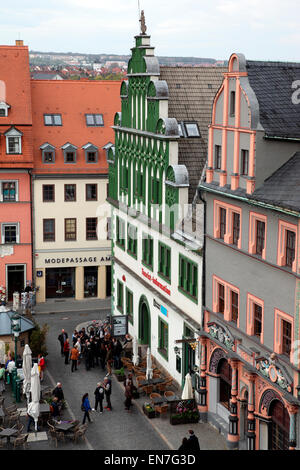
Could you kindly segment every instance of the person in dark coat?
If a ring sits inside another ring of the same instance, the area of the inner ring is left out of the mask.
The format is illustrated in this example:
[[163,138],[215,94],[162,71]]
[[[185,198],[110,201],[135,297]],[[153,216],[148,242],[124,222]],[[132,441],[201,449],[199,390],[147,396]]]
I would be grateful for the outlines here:
[[111,411],[112,410],[111,399],[110,400],[112,389],[112,385],[111,381],[107,376],[106,378],[105,376],[103,385],[104,389],[106,398],[107,406],[103,407],[105,408],[109,411]]
[[178,449],[179,453],[183,454],[187,454],[189,451],[188,441],[187,437],[184,437],[182,440],[182,442],[179,448]]
[[118,338],[113,338],[112,343],[112,347],[114,363],[114,368],[116,369],[120,369],[122,366],[121,359],[121,355],[123,348]]
[[85,362],[85,366],[87,371],[90,370],[91,366],[92,358],[92,352],[91,347],[89,341],[86,341],[83,353],[84,358]]
[[94,392],[95,398],[95,406],[93,410],[93,411],[97,411],[98,405],[99,403],[100,407],[99,411],[101,415],[103,411],[103,401],[105,393],[105,391],[103,386],[100,382],[96,384],[98,385],[97,386]]
[[60,342],[61,348],[61,355],[64,356],[64,346],[65,342],[68,337],[68,336],[67,332],[63,329],[62,328],[60,335],[58,337],[58,341]]
[[58,399],[57,397],[53,397],[53,399],[50,405],[50,409],[52,418],[57,421],[60,421],[60,412],[58,404]]
[[198,439],[193,430],[189,430],[189,438],[187,441],[188,448],[189,452],[193,454],[197,454],[200,450],[199,440]]
[[62,402],[60,401],[64,400],[64,395],[61,383],[59,381],[56,386],[52,393],[53,396],[58,398],[58,402]]

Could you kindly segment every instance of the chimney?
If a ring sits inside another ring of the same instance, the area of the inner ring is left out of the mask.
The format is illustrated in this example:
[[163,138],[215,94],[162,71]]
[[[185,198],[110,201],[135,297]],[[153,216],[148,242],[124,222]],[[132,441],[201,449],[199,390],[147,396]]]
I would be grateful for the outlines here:
[[15,40],[15,45],[18,46],[23,46],[24,44],[23,45],[23,40]]

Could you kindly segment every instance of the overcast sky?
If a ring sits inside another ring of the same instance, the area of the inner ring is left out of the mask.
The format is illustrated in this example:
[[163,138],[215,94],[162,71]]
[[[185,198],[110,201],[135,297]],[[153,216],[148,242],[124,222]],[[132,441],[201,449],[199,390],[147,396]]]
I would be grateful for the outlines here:
[[206,57],[218,59],[228,59],[232,52],[243,52],[248,59],[300,61],[300,30],[299,26],[300,10],[300,0],[139,0],[73,0],[12,0],[8,1],[0,0],[0,44],[13,44],[19,37],[32,50],[66,52],[130,54],[134,35],[139,34],[138,3],[145,13],[147,29],[157,56],[183,56]]

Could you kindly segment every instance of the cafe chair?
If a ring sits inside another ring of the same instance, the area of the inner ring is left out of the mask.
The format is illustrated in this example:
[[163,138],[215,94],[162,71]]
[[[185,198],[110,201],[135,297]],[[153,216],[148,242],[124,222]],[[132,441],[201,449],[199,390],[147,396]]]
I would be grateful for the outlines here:
[[5,415],[10,415],[16,412],[17,412],[17,405],[13,404],[15,405],[12,405],[8,407],[7,407],[3,405],[3,408]]
[[14,449],[18,447],[23,446],[23,449],[26,449],[27,445],[28,445],[27,440],[29,435],[28,433],[26,434],[21,434],[14,440],[13,445]]
[[166,390],[164,393],[164,397],[166,398],[171,396],[175,396],[175,393],[174,392],[170,390]]
[[150,384],[150,385],[143,386],[142,389],[146,395],[150,395],[153,391],[153,385]]
[[83,438],[86,432],[88,426],[89,425],[85,424],[80,426],[79,427],[74,433],[73,440],[77,443],[80,438]]
[[18,424],[20,421],[20,412],[16,412],[11,414],[7,416],[6,417],[7,423],[9,427],[12,427],[13,424]]
[[169,405],[167,404],[161,404],[159,405],[155,405],[155,409],[156,413],[158,413],[160,416],[165,415],[167,414],[169,407]]
[[166,383],[164,382],[162,383],[160,383],[156,385],[156,389],[160,392],[165,392],[166,388]]
[[173,383],[173,378],[171,377],[167,377],[164,383],[165,383],[167,387],[171,387]]
[[149,397],[150,399],[155,398],[161,398],[161,395],[158,393],[155,392],[151,393]]

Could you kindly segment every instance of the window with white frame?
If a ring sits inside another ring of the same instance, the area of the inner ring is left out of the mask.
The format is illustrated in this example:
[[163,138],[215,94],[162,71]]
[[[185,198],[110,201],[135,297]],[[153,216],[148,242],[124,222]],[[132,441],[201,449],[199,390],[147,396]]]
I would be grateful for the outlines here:
[[11,106],[6,103],[2,101],[0,103],[0,117],[7,117],[8,115],[8,110],[10,107]]
[[14,244],[19,243],[19,223],[4,223],[2,224],[1,225],[1,238],[2,244]]
[[61,114],[44,114],[44,125],[47,126],[60,126],[62,125],[62,121]]
[[14,202],[18,201],[18,181],[1,181],[0,184],[0,201],[3,202]]
[[6,154],[21,154],[22,152],[22,137],[23,133],[19,131],[16,128],[12,127],[4,134],[6,138]]
[[89,126],[96,127],[100,126],[104,126],[103,115],[101,114],[86,114],[86,125]]

